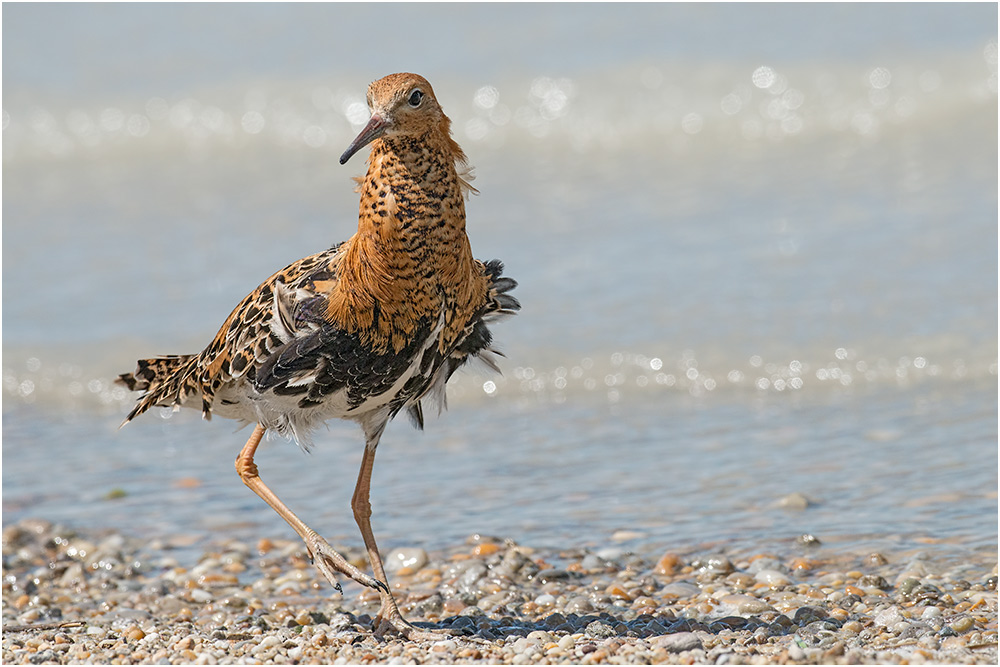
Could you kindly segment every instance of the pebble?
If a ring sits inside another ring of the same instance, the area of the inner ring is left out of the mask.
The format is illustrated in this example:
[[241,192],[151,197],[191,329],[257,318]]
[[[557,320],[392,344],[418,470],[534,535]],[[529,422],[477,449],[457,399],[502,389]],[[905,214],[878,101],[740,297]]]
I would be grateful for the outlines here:
[[791,583],[791,579],[783,573],[774,569],[762,569],[756,573],[755,580],[760,583],[776,588],[785,586]]
[[428,563],[428,557],[426,551],[421,548],[399,548],[390,552],[384,559],[384,565],[387,572],[394,573],[399,573],[404,570],[407,573],[413,573],[423,568]]
[[782,497],[778,502],[778,506],[785,509],[794,510],[804,510],[811,506],[816,504],[816,502],[800,492],[795,492]]
[[702,648],[703,644],[699,636],[693,632],[678,632],[680,633],[665,635],[658,638],[656,642],[657,646],[670,652],[675,653]]
[[662,575],[673,575],[683,564],[680,557],[676,554],[671,552],[667,552],[663,554],[654,567],[654,573]]
[[[192,545],[188,535],[145,541],[118,535],[79,534],[41,520],[4,526],[3,664],[90,663],[200,664],[241,663],[405,664],[424,663],[566,664],[690,662],[724,664],[795,662],[846,663],[997,663],[997,612],[995,552],[959,563],[927,557],[839,553],[831,546],[810,548],[808,560],[791,541],[771,552],[745,553],[716,546],[706,555],[689,555],[682,547],[650,554],[627,552],[615,541],[596,548],[534,548],[498,538],[482,538],[430,553],[420,548],[399,548],[386,555],[394,570],[390,580],[406,618],[452,632],[435,641],[374,640],[370,622],[378,607],[378,596],[346,581],[342,597],[303,559],[302,543],[284,538],[265,538],[246,544],[225,537],[206,545],[200,558],[187,547],[188,561],[171,545]],[[364,552],[359,548],[345,554],[351,562],[364,566]],[[620,543],[636,538],[622,533]]]
[[891,606],[878,613],[873,619],[875,624],[887,628],[891,627],[900,622],[904,622],[904,619],[897,607]]

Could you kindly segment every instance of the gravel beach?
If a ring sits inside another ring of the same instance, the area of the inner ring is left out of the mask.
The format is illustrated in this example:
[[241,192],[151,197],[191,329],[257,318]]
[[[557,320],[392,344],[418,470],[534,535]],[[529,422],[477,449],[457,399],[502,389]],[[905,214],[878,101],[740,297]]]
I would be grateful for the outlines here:
[[[898,561],[880,554],[831,556],[828,549],[803,543],[771,553],[748,554],[676,549],[646,560],[621,547],[629,535],[615,536],[605,548],[562,550],[519,545],[479,535],[443,551],[428,553],[420,548],[397,549],[385,554],[398,601],[409,620],[442,631],[440,641],[421,643],[374,639],[369,627],[379,597],[345,582],[343,596],[337,595],[309,564],[300,541],[273,538],[252,544],[220,538],[195,557],[189,540],[142,540],[117,534],[81,534],[42,520],[27,520],[3,527],[3,662],[11,664],[190,663],[198,664],[501,663],[505,664],[614,663],[997,663],[997,566],[995,554],[981,554],[947,566],[918,552]],[[364,566],[362,551],[347,548],[344,555]]]

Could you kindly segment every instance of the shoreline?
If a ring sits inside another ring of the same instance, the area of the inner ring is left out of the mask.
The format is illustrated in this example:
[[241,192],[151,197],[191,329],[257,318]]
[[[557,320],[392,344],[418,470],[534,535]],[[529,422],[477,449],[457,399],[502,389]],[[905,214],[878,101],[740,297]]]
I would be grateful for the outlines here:
[[[3,527],[3,662],[9,664],[193,663],[198,664],[257,663],[519,664],[768,663],[997,663],[997,563],[979,558],[963,564],[913,556],[896,561],[881,554],[839,554],[829,548],[790,557],[784,544],[773,553],[742,554],[677,550],[644,559],[613,543],[601,548],[538,548],[481,536],[429,553],[420,548],[400,548],[385,554],[390,580],[404,616],[415,624],[443,631],[439,642],[412,642],[374,639],[369,627],[378,605],[377,595],[345,580],[342,597],[312,567],[299,540],[261,538],[254,543],[222,539],[204,549],[195,566],[180,565],[169,546],[109,532],[72,530],[37,519],[26,519]],[[344,556],[367,570],[362,549],[345,548]]]

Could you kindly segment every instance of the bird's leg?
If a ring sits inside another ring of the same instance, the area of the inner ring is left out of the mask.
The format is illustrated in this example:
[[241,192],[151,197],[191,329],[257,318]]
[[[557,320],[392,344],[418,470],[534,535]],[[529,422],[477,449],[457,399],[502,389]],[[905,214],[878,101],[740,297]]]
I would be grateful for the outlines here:
[[375,577],[386,584],[380,591],[380,609],[374,621],[374,633],[380,638],[387,632],[394,632],[410,640],[441,640],[441,635],[432,631],[418,629],[403,618],[389,588],[384,568],[370,523],[371,507],[369,499],[371,477],[377,443],[381,434],[381,428],[374,434],[366,434],[366,445],[360,470],[352,501],[354,516],[362,534]]
[[316,567],[339,593],[342,590],[335,573],[340,573],[365,586],[376,589],[383,596],[388,594],[388,589],[382,581],[371,577],[350,563],[340,554],[329,545],[327,541],[310,528],[286,506],[260,478],[253,457],[266,429],[262,424],[258,424],[237,458],[235,463],[236,469],[243,482],[281,516],[298,534],[304,541]]

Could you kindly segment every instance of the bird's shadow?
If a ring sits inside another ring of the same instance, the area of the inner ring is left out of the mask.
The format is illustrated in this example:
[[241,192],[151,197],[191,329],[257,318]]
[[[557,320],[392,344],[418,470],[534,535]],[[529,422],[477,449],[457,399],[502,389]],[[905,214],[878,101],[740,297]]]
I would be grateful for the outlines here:
[[[772,611],[750,616],[728,616],[702,620],[665,613],[638,615],[629,619],[606,612],[584,615],[555,613],[537,620],[531,620],[506,616],[495,618],[484,615],[458,615],[445,618],[438,622],[414,622],[415,626],[425,629],[444,632],[455,637],[474,637],[489,641],[527,636],[538,631],[549,633],[554,639],[568,634],[583,633],[586,641],[598,643],[614,638],[647,638],[690,632],[705,632],[716,635],[729,631],[759,635],[762,641],[768,637],[795,634],[809,644],[820,644],[823,638],[836,632],[843,623],[828,615],[823,609],[815,607],[801,607],[792,617]],[[368,620],[364,615],[357,619],[361,626]]]

